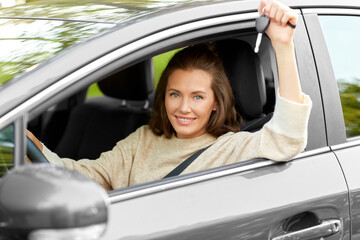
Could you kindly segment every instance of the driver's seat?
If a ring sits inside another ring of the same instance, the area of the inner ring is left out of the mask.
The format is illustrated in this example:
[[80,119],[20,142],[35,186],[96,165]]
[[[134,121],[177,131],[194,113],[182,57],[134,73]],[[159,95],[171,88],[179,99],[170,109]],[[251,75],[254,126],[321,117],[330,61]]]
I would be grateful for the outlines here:
[[222,60],[226,73],[232,88],[235,99],[235,105],[236,109],[240,114],[244,120],[242,130],[253,132],[259,130],[265,123],[271,119],[273,113],[265,114],[264,109],[267,99],[266,85],[263,71],[259,57],[254,51],[250,44],[245,41],[237,39],[228,39],[226,40],[221,40],[216,42],[216,50]]
[[150,59],[134,65],[110,76],[105,79],[98,82],[99,88],[103,92],[103,96],[87,99],[84,103],[75,107],[71,113],[69,122],[63,137],[54,151],[61,157],[66,157],[74,159],[83,159],[81,158],[95,159],[99,157],[101,153],[112,149],[116,143],[127,136],[141,126],[147,124],[150,118],[151,110],[151,106],[150,99],[154,89],[152,65],[152,60]]

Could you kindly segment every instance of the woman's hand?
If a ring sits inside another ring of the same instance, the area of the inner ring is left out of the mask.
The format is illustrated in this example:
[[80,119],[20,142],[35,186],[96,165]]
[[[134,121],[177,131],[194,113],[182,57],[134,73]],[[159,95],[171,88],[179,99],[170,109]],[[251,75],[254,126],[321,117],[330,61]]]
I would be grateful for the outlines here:
[[279,77],[279,94],[286,99],[298,103],[304,103],[304,96],[302,92],[297,67],[293,39],[295,29],[288,25],[288,21],[295,25],[297,24],[298,18],[297,14],[287,6],[280,3],[275,0],[268,0],[266,3],[265,0],[261,0],[258,10],[261,15],[266,14],[270,19],[270,24],[266,32],[270,39],[276,55]]
[[264,14],[268,16],[270,20],[270,24],[266,32],[272,42],[275,49],[279,44],[282,45],[292,44],[294,32],[295,29],[291,27],[287,24],[289,22],[296,26],[298,20],[298,16],[295,11],[291,9],[287,6],[274,0],[268,0],[265,3],[265,0],[261,0],[258,10],[260,15]]
[[27,130],[26,134],[35,144],[39,149],[42,153],[43,150],[43,146],[39,140],[28,130]]

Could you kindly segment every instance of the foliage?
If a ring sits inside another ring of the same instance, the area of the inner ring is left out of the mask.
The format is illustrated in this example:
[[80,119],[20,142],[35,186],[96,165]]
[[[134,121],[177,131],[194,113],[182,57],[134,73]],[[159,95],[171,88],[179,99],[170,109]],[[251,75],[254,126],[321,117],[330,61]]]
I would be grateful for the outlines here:
[[14,163],[14,129],[13,125],[10,125],[10,126],[0,131],[0,178],[12,168]]
[[348,137],[360,136],[360,79],[355,79],[351,82],[342,80],[338,80],[338,83],[340,94],[345,123],[347,136]]

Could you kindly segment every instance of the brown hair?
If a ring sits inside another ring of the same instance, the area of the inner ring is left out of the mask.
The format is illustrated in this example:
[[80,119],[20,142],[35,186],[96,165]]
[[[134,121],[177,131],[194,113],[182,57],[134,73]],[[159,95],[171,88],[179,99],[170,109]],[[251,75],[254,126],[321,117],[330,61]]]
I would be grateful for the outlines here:
[[211,112],[209,121],[207,125],[206,132],[216,137],[218,137],[230,131],[236,132],[240,130],[240,117],[236,111],[234,105],[234,99],[232,90],[224,70],[221,60],[216,53],[213,46],[210,44],[198,44],[181,50],[175,54],[168,64],[161,76],[156,90],[153,108],[154,112],[149,124],[154,134],[161,136],[163,134],[168,138],[169,138],[176,133],[167,116],[165,105],[165,94],[169,77],[175,70],[179,69],[183,70],[198,69],[205,71],[212,76],[212,87],[217,105],[216,111]]

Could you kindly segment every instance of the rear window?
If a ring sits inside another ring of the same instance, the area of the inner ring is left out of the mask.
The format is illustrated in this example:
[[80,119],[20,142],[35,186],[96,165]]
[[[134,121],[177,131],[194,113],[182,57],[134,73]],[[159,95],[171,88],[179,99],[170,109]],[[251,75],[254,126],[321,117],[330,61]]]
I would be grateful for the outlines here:
[[320,16],[319,18],[327,44],[333,67],[339,90],[345,125],[347,138],[360,137],[360,57],[360,48],[358,44],[358,40],[360,37],[360,16]]

